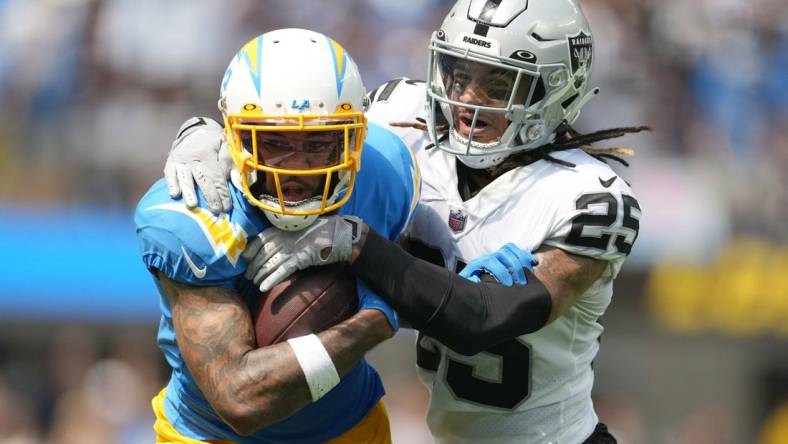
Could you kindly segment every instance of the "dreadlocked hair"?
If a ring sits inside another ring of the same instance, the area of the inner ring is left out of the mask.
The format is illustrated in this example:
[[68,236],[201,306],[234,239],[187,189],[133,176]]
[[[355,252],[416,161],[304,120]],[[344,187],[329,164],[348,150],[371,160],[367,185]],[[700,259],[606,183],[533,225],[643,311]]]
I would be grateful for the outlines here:
[[[414,121],[392,121],[388,124],[393,127],[408,128],[412,128],[427,132],[428,128],[426,120],[418,116]],[[444,142],[449,136],[448,130],[448,125],[440,124],[436,126],[436,132],[438,132],[438,138],[437,142],[440,143]],[[425,146],[425,149],[428,150],[435,147],[435,143],[431,143]]]
[[[557,135],[554,141],[531,150],[523,151],[512,154],[503,162],[491,170],[492,176],[496,177],[501,174],[514,168],[532,163],[537,160],[546,160],[570,168],[577,167],[574,163],[555,158],[550,154],[555,152],[578,148],[600,161],[607,163],[609,159],[628,167],[629,163],[622,157],[634,156],[634,149],[625,147],[593,147],[592,144],[600,141],[618,138],[628,134],[638,133],[651,130],[650,126],[637,126],[612,128],[584,134],[577,131],[565,121],[556,130]],[[388,123],[394,127],[407,127],[427,131],[426,121],[422,118],[416,118],[416,121],[395,121]],[[440,143],[446,140],[449,136],[446,125],[441,125],[436,128],[439,134],[437,142]],[[431,142],[425,149],[433,148],[435,144]]]
[[546,160],[570,168],[576,167],[574,163],[555,158],[551,154],[555,152],[578,148],[600,161],[607,163],[607,160],[613,160],[627,167],[629,163],[621,157],[634,155],[634,149],[623,147],[606,147],[602,148],[590,146],[596,142],[617,138],[630,134],[638,133],[652,130],[649,126],[618,127],[585,134],[580,133],[564,121],[556,131],[557,135],[554,141],[531,150],[523,151],[512,154],[503,162],[492,170],[493,176],[497,176],[516,167],[526,165],[538,160]]

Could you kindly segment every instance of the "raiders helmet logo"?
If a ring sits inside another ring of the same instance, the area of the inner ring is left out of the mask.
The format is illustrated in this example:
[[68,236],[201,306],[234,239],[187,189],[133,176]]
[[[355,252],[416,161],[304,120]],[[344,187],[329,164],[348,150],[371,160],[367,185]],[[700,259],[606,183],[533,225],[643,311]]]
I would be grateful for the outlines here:
[[572,73],[576,73],[581,66],[589,66],[591,63],[593,55],[593,50],[592,37],[581,31],[575,36],[567,38],[569,47]]

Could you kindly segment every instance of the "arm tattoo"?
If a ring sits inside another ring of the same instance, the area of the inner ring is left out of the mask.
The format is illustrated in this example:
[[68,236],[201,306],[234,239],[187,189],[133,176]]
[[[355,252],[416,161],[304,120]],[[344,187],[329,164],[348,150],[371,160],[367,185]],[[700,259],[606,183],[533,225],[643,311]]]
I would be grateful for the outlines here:
[[558,248],[545,246],[538,249],[536,255],[540,263],[534,269],[535,274],[548,290],[552,299],[552,310],[548,322],[552,322],[562,314],[587,291],[590,287],[603,273],[607,265],[606,261],[578,255],[572,254]]
[[[188,367],[206,398],[221,417],[237,431],[250,433],[293,414],[311,402],[311,396],[300,366],[289,345],[285,342],[257,349],[251,314],[242,299],[234,292],[218,287],[197,287],[180,284],[160,276],[160,280],[171,306],[173,322],[179,349]],[[388,336],[383,328],[388,328],[385,317],[364,310],[350,319],[318,335],[332,358],[340,376],[346,374],[364,354]]]

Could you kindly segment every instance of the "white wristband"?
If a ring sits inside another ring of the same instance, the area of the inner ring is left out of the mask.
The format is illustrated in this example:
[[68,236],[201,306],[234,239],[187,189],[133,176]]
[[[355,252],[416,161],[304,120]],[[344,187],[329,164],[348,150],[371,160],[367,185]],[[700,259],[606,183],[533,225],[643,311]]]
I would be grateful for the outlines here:
[[313,402],[318,400],[332,389],[339,383],[340,379],[332,360],[319,338],[314,334],[290,339],[287,341],[294,352],[297,359],[302,369],[312,397]]

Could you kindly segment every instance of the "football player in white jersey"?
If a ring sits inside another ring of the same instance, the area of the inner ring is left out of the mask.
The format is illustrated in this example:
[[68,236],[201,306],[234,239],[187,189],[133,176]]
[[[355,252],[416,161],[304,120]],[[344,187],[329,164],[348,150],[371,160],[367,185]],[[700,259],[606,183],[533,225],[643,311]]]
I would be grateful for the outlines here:
[[[612,298],[612,282],[637,238],[641,208],[629,186],[602,159],[616,158],[627,150],[590,148],[589,144],[645,129],[619,128],[582,135],[571,127],[584,104],[599,91],[588,87],[594,53],[591,30],[579,6],[572,0],[459,0],[430,42],[430,69],[426,82],[396,79],[370,93],[369,119],[392,127],[414,151],[422,176],[421,198],[408,233],[410,253],[470,279],[464,282],[414,259],[369,230],[355,247],[351,261],[354,272],[420,330],[418,361],[420,377],[433,390],[427,423],[438,442],[521,443],[615,443],[595,414],[591,398],[594,360],[603,328],[598,322]],[[282,239],[265,233],[246,252],[257,257],[249,264],[254,281],[268,287],[294,269],[316,264],[297,259],[306,239]],[[173,149],[169,164],[188,169],[184,160],[201,158],[215,170],[218,142],[202,142]],[[502,283],[528,283],[509,288],[494,284],[475,285],[486,273]],[[190,179],[174,185],[185,193],[195,193]],[[530,271],[527,252],[535,249],[539,264]]]

